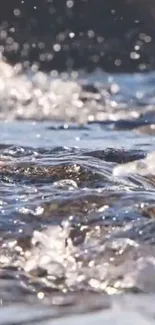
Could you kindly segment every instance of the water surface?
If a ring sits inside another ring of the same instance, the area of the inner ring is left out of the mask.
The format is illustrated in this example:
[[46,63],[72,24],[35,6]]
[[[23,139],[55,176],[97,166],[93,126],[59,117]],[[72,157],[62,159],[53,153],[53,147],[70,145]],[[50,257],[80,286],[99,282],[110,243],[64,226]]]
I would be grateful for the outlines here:
[[[97,323],[112,324],[114,318],[120,325],[120,316],[123,324],[134,324],[136,320],[144,324],[152,324],[154,318],[155,268],[155,174],[154,164],[155,158],[155,110],[154,73],[129,75],[109,75],[99,71],[89,75],[78,73],[56,75],[37,72],[21,73],[18,66],[14,68],[1,61],[0,66],[0,237],[0,305],[1,324],[53,324],[80,321],[90,325],[94,318]],[[128,321],[129,314],[132,319]]]

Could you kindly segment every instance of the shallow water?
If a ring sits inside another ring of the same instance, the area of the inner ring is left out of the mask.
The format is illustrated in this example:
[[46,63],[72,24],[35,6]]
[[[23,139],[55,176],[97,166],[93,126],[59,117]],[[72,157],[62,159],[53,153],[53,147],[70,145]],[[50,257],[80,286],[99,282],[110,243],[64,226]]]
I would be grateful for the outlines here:
[[[155,108],[154,73],[142,75],[109,75],[97,71],[91,75],[72,73],[72,75],[49,75],[32,71],[26,74],[21,73],[18,65],[14,68],[1,61],[0,66],[0,237],[0,319],[2,324],[56,324],[80,321],[90,325],[94,318],[97,323],[112,324],[114,319],[119,324],[129,324],[134,324],[136,320],[144,324],[152,324],[154,319],[155,279],[155,134]],[[21,312],[16,317],[16,310]],[[93,317],[88,314],[94,312]],[[74,316],[80,313],[83,316]]]

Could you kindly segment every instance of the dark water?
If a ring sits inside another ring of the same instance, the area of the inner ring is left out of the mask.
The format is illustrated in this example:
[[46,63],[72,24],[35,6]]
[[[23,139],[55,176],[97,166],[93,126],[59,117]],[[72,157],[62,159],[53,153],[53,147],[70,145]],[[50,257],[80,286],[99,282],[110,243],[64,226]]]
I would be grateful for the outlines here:
[[119,72],[152,71],[155,67],[155,45],[154,41],[155,37],[154,29],[155,23],[155,9],[154,0],[96,0],[63,0],[59,1],[55,0],[11,0],[6,0],[0,4],[0,52],[12,63],[22,62],[25,68],[29,66],[33,63],[38,65],[42,69],[48,71],[54,70],[61,71],[68,71],[83,69],[90,72],[99,67],[109,72]]
[[44,324],[75,323],[80,321],[86,324],[94,323],[113,324],[114,320],[118,324],[135,324],[136,319],[140,324],[152,324],[154,319],[155,267],[155,111],[154,73],[114,76],[97,71],[90,75],[73,73],[69,75],[65,74],[45,74],[40,72],[23,74],[19,72],[19,66],[12,68],[1,61],[0,66],[0,199],[0,304],[0,324]]

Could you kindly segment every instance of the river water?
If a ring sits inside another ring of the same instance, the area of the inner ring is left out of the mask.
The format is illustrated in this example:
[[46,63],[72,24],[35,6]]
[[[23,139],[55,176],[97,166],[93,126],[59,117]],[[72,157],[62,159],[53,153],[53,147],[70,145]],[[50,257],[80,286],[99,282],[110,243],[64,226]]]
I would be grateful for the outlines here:
[[136,321],[142,324],[153,324],[155,316],[154,310],[155,292],[155,122],[155,73],[127,75],[129,74],[112,75],[104,73],[99,70],[89,75],[75,72],[57,75],[56,70],[49,74],[35,71],[35,67],[27,73],[22,73],[19,64],[13,68],[1,60],[0,65],[0,236],[0,324],[75,324],[80,322],[84,324],[135,324]]

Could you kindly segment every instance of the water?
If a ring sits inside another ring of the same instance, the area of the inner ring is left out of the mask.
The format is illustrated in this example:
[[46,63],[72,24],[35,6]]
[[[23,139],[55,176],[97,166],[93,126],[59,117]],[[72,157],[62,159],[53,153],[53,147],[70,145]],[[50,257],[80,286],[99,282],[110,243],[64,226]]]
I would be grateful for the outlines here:
[[13,68],[1,60],[0,65],[0,236],[0,324],[60,324],[82,322],[88,325],[95,321],[99,324],[113,323],[124,324],[134,324],[136,320],[144,324],[152,324],[154,319],[155,279],[155,175],[154,163],[155,159],[155,110],[154,73],[127,75],[112,75],[97,71],[88,75],[81,73],[63,74],[57,75],[31,71],[22,73],[18,64]]

